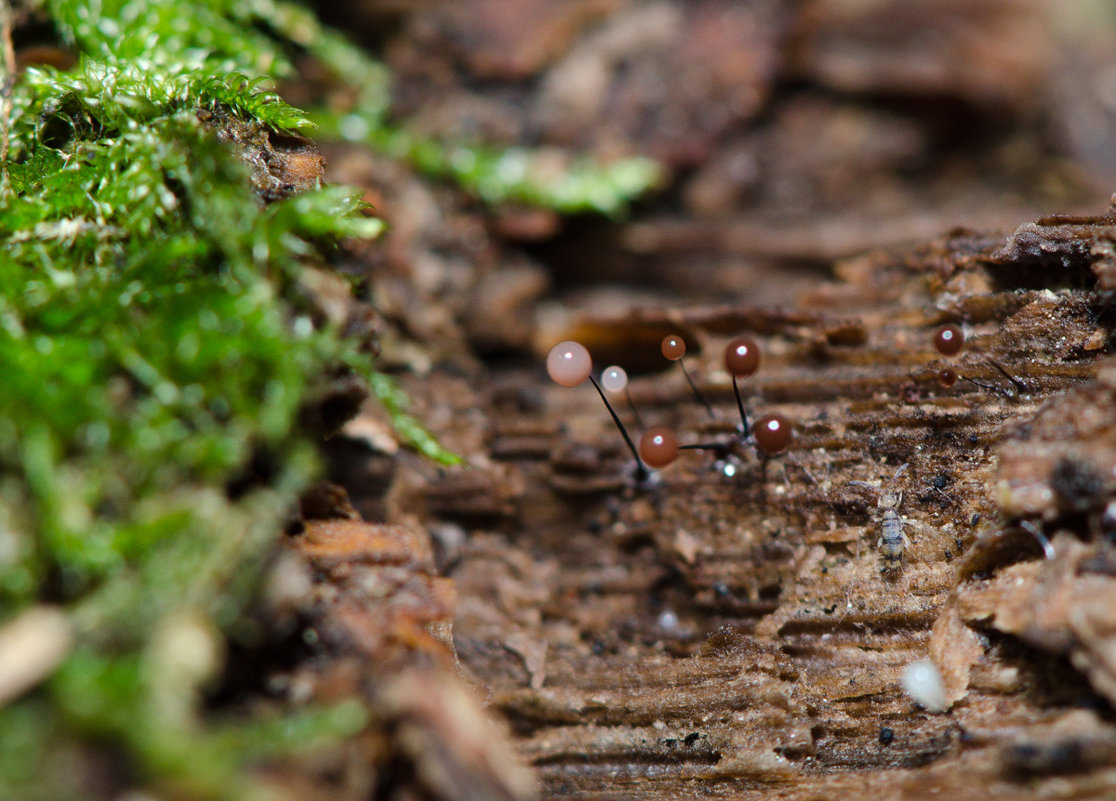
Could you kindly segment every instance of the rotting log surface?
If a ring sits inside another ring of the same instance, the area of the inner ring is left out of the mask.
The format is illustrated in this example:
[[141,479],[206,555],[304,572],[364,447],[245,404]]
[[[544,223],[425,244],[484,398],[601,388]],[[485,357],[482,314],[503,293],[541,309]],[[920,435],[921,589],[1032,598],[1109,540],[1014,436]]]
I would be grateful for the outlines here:
[[[626,225],[567,223],[539,210],[503,209],[482,220],[470,201],[424,187],[395,166],[346,146],[325,151],[334,180],[366,184],[390,225],[385,241],[366,254],[383,326],[381,367],[405,373],[414,413],[472,465],[449,473],[381,445],[391,439],[373,410],[333,441],[332,479],[346,485],[364,516],[431,533],[437,566],[455,585],[454,642],[461,665],[506,721],[549,798],[842,797],[1111,797],[1115,780],[1106,612],[1109,566],[1112,388],[1098,359],[1111,350],[1112,218],[1048,220],[1024,226],[1012,238],[964,231],[917,249],[849,259],[851,253],[929,239],[955,222],[997,230],[1112,189],[1112,148],[1096,113],[1111,46],[1073,46],[1075,70],[1055,63],[1069,4],[1058,2],[1052,26],[1041,0],[826,2],[474,2],[354,7],[394,15],[386,58],[396,78],[396,111],[436,138],[470,136],[598,153],[650,153],[675,172],[671,185]],[[686,453],[651,492],[630,488],[631,460],[592,390],[548,386],[542,371],[509,367],[535,341],[538,366],[553,342],[572,335],[587,343],[598,365],[623,364],[645,424],[676,424],[685,443],[729,437],[737,415],[719,349],[739,332],[759,339],[765,362],[744,388],[752,416],[778,409],[797,424],[793,448],[763,468],[749,457],[731,479],[713,469],[711,454]],[[901,509],[910,543],[902,573],[881,574],[876,493],[851,482],[886,485],[903,463]],[[941,666],[952,714],[921,712],[898,688],[902,666],[930,656]],[[950,364],[964,377],[950,389],[939,385],[932,333],[944,321],[963,322],[971,342]],[[711,422],[658,342],[676,331],[691,344],[687,362],[719,413]],[[442,726],[427,740],[450,754],[472,740]],[[376,797],[442,797],[428,780]],[[1055,553],[1051,560],[1020,521],[1040,525]],[[447,797],[492,784],[463,779]],[[636,304],[621,318],[598,310]],[[365,24],[369,42],[386,34]]]
[[[861,257],[837,265],[838,281],[820,285],[788,309],[701,306],[635,311],[622,318],[583,318],[575,328],[595,352],[617,353],[646,364],[663,332],[683,331],[690,345],[687,363],[718,414],[711,421],[672,364],[634,379],[630,391],[644,423],[676,425],[683,443],[730,437],[737,413],[719,353],[731,336],[749,332],[764,349],[761,371],[743,387],[752,416],[776,410],[793,421],[796,435],[789,451],[764,463],[746,455],[732,478],[717,470],[709,453],[686,451],[649,491],[631,487],[629,459],[593,392],[543,386],[540,374],[494,376],[492,392],[479,396],[447,378],[427,401],[451,407],[459,429],[445,438],[473,459],[471,472],[409,477],[394,490],[394,509],[422,505],[459,598],[454,634],[459,659],[514,728],[521,754],[537,768],[545,797],[728,797],[833,798],[860,791],[878,798],[1110,797],[1116,790],[1116,728],[1110,723],[1116,694],[1116,613],[1098,601],[1116,593],[1113,521],[1104,513],[1113,490],[1115,372],[1103,358],[1112,341],[1112,251],[1116,219],[1039,220],[1005,240],[961,231],[918,250]],[[894,483],[909,543],[901,571],[887,571],[879,553],[877,495],[854,481],[886,488],[902,464],[910,465]],[[953,709],[934,715],[917,707],[899,687],[903,666],[931,656],[940,667]],[[931,347],[936,326],[955,320],[968,338],[961,355],[946,360]],[[1021,520],[1046,533],[1057,556],[1050,560]],[[947,389],[936,376],[947,363],[962,377]]]

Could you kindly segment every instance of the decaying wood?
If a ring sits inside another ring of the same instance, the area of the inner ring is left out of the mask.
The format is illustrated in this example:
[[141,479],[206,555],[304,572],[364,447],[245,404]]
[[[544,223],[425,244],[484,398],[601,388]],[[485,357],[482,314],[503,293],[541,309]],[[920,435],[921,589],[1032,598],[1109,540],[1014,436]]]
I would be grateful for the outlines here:
[[[817,286],[791,308],[660,307],[563,319],[565,328],[539,332],[540,346],[571,333],[586,336],[594,353],[643,368],[630,387],[643,424],[676,425],[684,443],[730,436],[736,421],[731,385],[719,362],[722,346],[745,331],[761,341],[761,372],[745,382],[745,403],[753,415],[777,411],[794,421],[795,439],[789,451],[766,462],[749,458],[728,478],[705,452],[688,451],[648,490],[632,485],[630,458],[592,391],[545,386],[539,372],[494,376],[491,391],[434,388],[425,401],[461,409],[488,403],[489,414],[442,430],[477,466],[446,476],[418,465],[394,497],[395,514],[422,506],[432,530],[458,532],[447,567],[459,596],[454,637],[460,662],[514,729],[520,754],[537,768],[545,797],[836,797],[858,791],[885,798],[983,798],[1100,797],[1116,792],[1116,728],[1108,721],[1116,696],[1116,621],[1112,619],[1114,443],[1113,369],[1103,357],[1113,336],[1109,273],[1116,218],[1039,220],[1005,239],[962,231],[917,250],[860,257],[838,264],[838,281]],[[904,462],[910,466],[897,478],[908,545],[900,571],[883,570],[875,498],[850,482],[886,484]],[[940,668],[951,709],[932,715],[903,694],[899,677],[907,663],[930,658]],[[714,421],[691,396],[681,373],[654,354],[663,331],[685,332],[690,370],[716,409]],[[948,320],[964,325],[968,344],[959,356],[946,360],[931,347],[935,328]],[[936,375],[948,363],[962,377],[947,389]],[[1052,560],[1024,524],[1052,539]]]
[[[352,259],[372,272],[372,299],[383,320],[380,368],[406,373],[415,413],[471,466],[446,472],[397,449],[390,428],[372,405],[331,442],[331,474],[367,518],[430,533],[434,565],[455,584],[454,666],[510,727],[546,798],[690,797],[873,798],[1111,797],[1116,790],[1109,582],[1113,464],[1112,294],[1116,289],[1116,217],[1045,218],[1006,232],[1044,208],[1074,208],[1083,176],[1049,166],[1050,147],[1111,184],[1110,121],[1095,114],[1111,47],[1079,48],[1084,70],[1060,68],[1044,4],[1030,0],[749,2],[480,1],[400,14],[388,53],[400,117],[441,140],[541,143],[603,155],[650,153],[675,172],[663,195],[620,226],[562,222],[551,212],[505,209],[483,218],[471,203],[347,145],[326,152],[336,180],[363,183],[390,226],[384,242]],[[631,458],[591,388],[561,389],[518,360],[571,336],[586,343],[598,367],[624,365],[642,424],[623,399],[617,410],[632,425],[672,424],[687,443],[731,438],[738,420],[720,349],[742,332],[760,341],[764,364],[743,386],[750,413],[782,412],[797,429],[790,451],[765,463],[746,457],[729,478],[710,454],[688,451],[649,490],[633,487]],[[852,482],[887,485],[902,464],[903,569],[883,571],[877,499]],[[903,667],[929,658],[941,672],[949,713],[926,713],[901,690]],[[717,413],[711,420],[658,345],[671,332],[687,338],[687,363]],[[456,797],[443,782],[379,784],[379,797]],[[964,325],[969,344],[949,360],[932,349],[935,328],[948,321]],[[426,727],[424,748],[462,760],[447,727]],[[369,15],[409,4],[358,3]],[[398,748],[403,765],[417,765],[422,751]],[[947,365],[961,376],[950,388],[938,380]],[[533,242],[530,259],[507,242]],[[934,239],[959,220],[969,227]]]
[[268,694],[303,702],[311,699],[323,705],[358,697],[370,715],[369,725],[342,750],[325,751],[289,774],[271,774],[272,779],[301,798],[421,797],[477,801],[530,799],[535,795],[535,780],[515,758],[503,733],[486,714],[457,671],[451,632],[455,595],[451,580],[435,575],[432,544],[427,533],[409,526],[364,523],[337,487],[325,487],[303,499],[303,514],[327,514],[331,520],[307,520],[272,565],[263,604],[271,632],[288,634],[292,639],[274,646],[283,656],[271,664],[266,681]]

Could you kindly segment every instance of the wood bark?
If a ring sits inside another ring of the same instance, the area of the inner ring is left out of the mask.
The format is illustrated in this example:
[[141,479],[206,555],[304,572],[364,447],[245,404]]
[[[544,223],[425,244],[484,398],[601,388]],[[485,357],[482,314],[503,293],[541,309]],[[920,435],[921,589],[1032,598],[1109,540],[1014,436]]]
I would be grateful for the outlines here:
[[[681,332],[689,343],[688,368],[715,408],[713,418],[694,400],[679,369],[665,361],[631,381],[632,400],[644,425],[674,425],[684,443],[731,440],[739,420],[720,350],[731,337],[747,332],[762,344],[762,369],[742,386],[750,415],[779,411],[794,423],[795,437],[788,452],[764,460],[744,447],[725,464],[706,451],[687,451],[648,488],[634,485],[631,458],[591,389],[547,386],[538,371],[502,373],[475,393],[448,379],[429,396],[460,414],[478,403],[481,415],[461,418],[450,441],[483,454],[468,471],[396,482],[395,510],[422,508],[459,594],[454,636],[460,662],[490,694],[491,708],[510,722],[520,754],[535,767],[547,798],[613,797],[833,798],[860,791],[881,798],[1107,797],[1116,791],[1116,728],[1110,722],[1116,691],[1116,582],[1113,509],[1116,371],[1105,356],[1112,339],[1112,248],[1116,219],[1104,217],[1042,219],[1005,238],[960,231],[924,247],[839,262],[835,275],[785,308],[701,305],[639,309],[617,316],[583,315],[550,336],[578,335],[595,353],[624,354],[645,365],[664,332]],[[900,570],[889,570],[879,551],[878,494],[854,482],[903,491],[900,513],[909,543]],[[945,714],[923,710],[901,687],[904,667],[929,658],[939,669],[950,709]],[[948,360],[932,348],[936,328],[951,321],[967,332],[964,350]],[[947,365],[961,377],[949,388],[938,377]],[[617,408],[635,426],[635,416],[623,400]]]

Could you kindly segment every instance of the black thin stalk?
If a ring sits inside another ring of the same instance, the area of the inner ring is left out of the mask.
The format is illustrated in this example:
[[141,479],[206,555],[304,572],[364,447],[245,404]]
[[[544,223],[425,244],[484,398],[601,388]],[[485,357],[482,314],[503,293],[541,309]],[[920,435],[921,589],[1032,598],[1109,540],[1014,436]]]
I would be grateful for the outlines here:
[[1007,398],[1012,398],[1013,396],[1005,390],[999,387],[983,383],[973,378],[962,375],[960,378],[982,389]]
[[650,472],[640,457],[637,449],[621,420],[609,402],[603,390],[595,378],[590,374],[589,379],[605,404],[615,424],[622,435],[626,444],[636,461],[637,467],[636,475],[639,482],[649,478]]
[[699,444],[680,445],[678,450],[705,450],[714,451],[726,456],[731,453],[731,443],[697,443]]
[[704,395],[700,391],[691,377],[685,365],[683,357],[679,357],[678,361],[694,395],[705,407],[711,419],[717,419],[711,405]]
[[742,437],[745,438],[749,435],[749,426],[747,417],[735,374],[732,379],[732,383],[735,397],[742,423]]
[[634,403],[629,387],[625,384],[625,393],[630,407],[634,415],[638,428],[645,428],[640,414]]
[[1001,365],[994,361],[989,360],[988,363],[1004,376],[1015,387],[1020,394],[1026,393],[1027,388],[1023,382],[1009,374]]

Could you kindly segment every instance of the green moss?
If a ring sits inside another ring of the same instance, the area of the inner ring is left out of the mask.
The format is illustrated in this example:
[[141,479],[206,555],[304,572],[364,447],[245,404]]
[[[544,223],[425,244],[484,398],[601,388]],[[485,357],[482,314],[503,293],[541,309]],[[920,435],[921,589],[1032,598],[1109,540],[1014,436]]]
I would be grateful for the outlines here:
[[339,368],[365,373],[403,439],[431,459],[456,462],[406,410],[406,400],[392,380],[374,373],[362,350],[314,312],[298,285],[305,265],[324,263],[338,238],[376,236],[383,224],[364,215],[356,190],[319,186],[265,205],[253,190],[248,168],[216,133],[231,120],[262,131],[297,132],[313,127],[310,116],[286,104],[266,87],[291,71],[289,54],[306,48],[358,85],[370,140],[432,172],[451,175],[491,202],[512,198],[572,209],[615,211],[651,180],[648,168],[633,162],[546,177],[531,173],[531,153],[466,151],[410,139],[387,123],[387,72],[296,6],[268,1],[48,0],[44,7],[81,58],[73,70],[29,69],[15,85],[9,122],[10,154],[0,181],[0,625],[45,602],[63,608],[75,640],[63,663],[31,693],[0,708],[0,796],[6,799],[84,798],[86,792],[53,766],[77,749],[108,749],[124,766],[126,780],[189,798],[245,798],[255,793],[250,766],[291,748],[353,733],[365,720],[359,707],[311,711],[270,721],[227,722],[203,708],[202,693],[220,670],[223,646],[251,629],[246,610],[259,589],[261,566],[292,502],[317,472],[315,449],[298,416]]
[[592,212],[618,216],[627,210],[629,202],[665,180],[664,169],[652,159],[638,157],[618,159],[606,165],[587,158],[568,160],[557,150],[520,148],[498,149],[476,142],[441,142],[413,134],[406,125],[389,119],[390,75],[387,69],[338,34],[322,27],[312,15],[287,3],[267,3],[269,24],[309,51],[356,91],[353,106],[348,110],[312,109],[309,117],[320,126],[320,134],[365,143],[394,158],[404,160],[430,176],[450,179],[491,206],[510,201],[545,207],[564,213]]
[[[252,789],[244,767],[293,743],[278,733],[297,730],[310,742],[351,732],[353,717],[322,712],[275,721],[275,733],[256,723],[229,725],[202,718],[201,690],[219,667],[220,644],[242,629],[246,607],[258,589],[260,566],[294,498],[316,472],[316,459],[297,418],[328,371],[342,365],[370,368],[355,346],[315,320],[295,290],[303,262],[320,260],[333,239],[378,234],[380,222],[361,215],[357,192],[339,187],[320,188],[264,206],[251,188],[246,168],[198,116],[208,109],[281,131],[307,128],[306,116],[259,88],[260,71],[282,68],[275,44],[215,5],[197,19],[176,4],[102,4],[102,18],[90,19],[89,3],[51,3],[60,28],[85,52],[74,71],[28,70],[16,86],[10,123],[11,153],[0,198],[0,551],[0,621],[49,599],[66,609],[76,633],[75,647],[50,680],[33,694],[0,710],[0,731],[21,733],[0,739],[0,794],[7,798],[80,798],[84,791],[53,771],[53,762],[77,743],[99,743],[122,756],[136,781],[184,789],[189,796],[235,798]],[[186,618],[215,645],[214,658],[195,674],[179,675],[158,655]],[[159,36],[158,31],[170,18],[200,22],[191,35]],[[261,459],[267,466],[266,480],[247,481]]]
[[[196,0],[188,5],[164,0],[101,0],[96,4],[55,0],[47,4],[64,36],[95,57],[120,62],[134,61],[142,70],[153,64],[178,72],[192,71],[198,79],[235,73],[284,77],[292,72],[289,54],[295,47],[313,55],[356,91],[353,107],[343,112],[319,107],[306,116],[265,94],[246,102],[236,90],[217,99],[236,109],[234,101],[254,103],[261,108],[243,109],[278,129],[305,128],[310,120],[320,126],[320,134],[364,142],[390,156],[407,161],[430,176],[448,178],[491,205],[510,201],[552,208],[564,213],[593,212],[615,215],[625,212],[630,201],[663,181],[665,173],[656,161],[639,157],[619,159],[605,165],[590,159],[565,160],[557,151],[490,148],[479,142],[439,142],[409,132],[405,123],[390,120],[390,71],[336,32],[325,27],[307,10],[290,2],[213,0]],[[190,80],[162,91],[194,87]],[[209,94],[220,95],[219,79]],[[262,30],[274,31],[276,39],[263,34]],[[188,13],[190,24],[181,24]]]
[[[262,207],[250,189],[244,169],[199,121],[194,108],[211,96],[205,84],[178,91],[178,75],[133,81],[123,72],[112,72],[104,102],[78,83],[110,65],[86,63],[76,76],[35,75],[23,86],[15,129],[24,161],[12,166],[11,188],[0,197],[0,458],[3,558],[0,568],[0,611],[5,619],[49,597],[67,607],[78,630],[78,647],[40,693],[0,711],[0,730],[24,732],[15,753],[0,753],[0,783],[7,797],[82,797],[79,787],[43,784],[53,761],[71,740],[106,742],[123,751],[139,780],[174,784],[196,797],[241,797],[258,733],[231,728],[218,737],[212,725],[185,727],[167,713],[147,657],[175,618],[188,609],[225,636],[234,636],[284,512],[316,468],[296,418],[330,365],[362,363],[353,345],[314,323],[292,298],[299,265],[327,237],[374,232],[377,223],[355,215],[354,193],[332,187]],[[260,453],[273,461],[268,484],[232,501],[227,488],[247,474]],[[197,712],[202,677],[175,687],[187,709]],[[317,715],[319,736],[336,729],[332,717]],[[251,115],[252,99],[231,106]]]
[[414,417],[408,414],[409,402],[407,396],[395,381],[388,376],[379,373],[371,376],[370,383],[372,392],[388,411],[396,431],[405,442],[419,452],[431,459],[447,466],[458,464],[462,462],[460,457],[444,448]]

